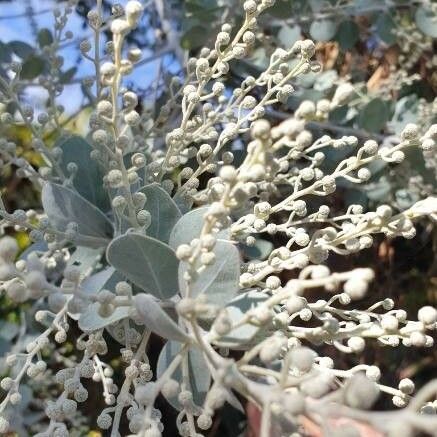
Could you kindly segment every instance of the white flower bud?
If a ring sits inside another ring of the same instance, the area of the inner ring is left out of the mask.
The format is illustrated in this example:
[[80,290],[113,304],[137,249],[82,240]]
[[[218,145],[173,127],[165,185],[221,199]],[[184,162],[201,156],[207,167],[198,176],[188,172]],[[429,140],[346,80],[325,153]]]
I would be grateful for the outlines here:
[[3,390],[8,391],[15,385],[15,383],[13,379],[9,377],[6,377],[1,380],[0,385]]
[[111,24],[111,32],[115,34],[122,34],[127,33],[130,28],[129,24],[126,20],[118,18],[118,19],[113,20]]
[[269,276],[266,280],[266,285],[268,289],[274,290],[278,289],[281,285],[281,281],[279,277],[275,276]]
[[415,388],[415,384],[414,383],[411,379],[405,378],[400,381],[398,386],[399,390],[403,392],[405,394],[410,395],[414,392]]
[[257,5],[255,1],[253,0],[246,0],[243,5],[243,8],[246,13],[250,15],[256,12],[257,10]]
[[296,117],[305,119],[313,117],[315,115],[316,109],[315,103],[309,100],[303,100],[295,113]]
[[225,88],[224,84],[221,82],[215,82],[212,87],[212,91],[215,96],[219,96],[220,95],[224,92]]
[[379,397],[380,392],[378,387],[374,382],[370,380],[362,373],[359,373],[352,376],[346,384],[344,393],[345,403],[353,408],[362,409],[370,409]]
[[419,129],[417,125],[412,123],[408,123],[404,128],[401,133],[401,139],[410,141],[418,138],[419,134]]
[[392,401],[395,406],[399,408],[404,408],[407,404],[406,400],[403,398],[399,396],[393,396]]
[[365,281],[359,278],[352,278],[345,282],[344,287],[344,292],[348,294],[353,300],[356,300],[361,299],[366,295],[368,287],[368,283]]
[[366,181],[370,179],[371,175],[371,174],[370,170],[364,167],[362,168],[360,168],[357,173],[358,178],[362,181]]
[[348,341],[347,343],[348,345],[352,350],[352,351],[357,353],[363,351],[365,346],[365,342],[363,338],[359,337],[351,337]]
[[351,84],[347,83],[344,83],[337,87],[337,88],[331,102],[331,105],[334,109],[334,107],[343,105],[348,102],[349,99],[353,96],[355,92],[354,88]]
[[97,424],[99,427],[100,428],[105,430],[110,428],[112,423],[112,419],[110,415],[106,413],[101,413],[97,418]]
[[17,241],[13,238],[9,236],[3,236],[0,240],[0,256],[4,261],[8,262],[13,262],[18,252],[19,248]]
[[420,308],[418,312],[418,320],[425,324],[426,325],[431,325],[437,322],[437,311],[434,307],[428,306],[423,306],[425,307]]
[[163,395],[167,398],[176,397],[180,389],[180,385],[177,381],[173,379],[168,379],[164,384],[161,391]]
[[273,361],[278,358],[284,345],[284,339],[274,336],[266,341],[263,345],[260,351],[259,356],[262,361],[267,364]]
[[426,337],[423,333],[416,331],[412,333],[411,332],[410,339],[411,345],[415,347],[424,347],[426,344]]
[[314,351],[306,347],[297,347],[292,349],[289,353],[289,357],[291,366],[297,368],[300,372],[305,373],[309,372],[313,367],[315,358],[317,355]]
[[100,71],[103,76],[111,77],[115,74],[116,70],[115,65],[111,62],[106,62],[102,64],[100,68]]
[[139,1],[134,0],[130,0],[126,5],[125,10],[126,17],[128,24],[132,27],[136,27],[141,17],[143,11],[143,7]]
[[380,378],[381,377],[381,373],[380,369],[376,366],[369,366],[366,371],[366,376],[371,380],[377,382]]
[[395,316],[391,315],[383,315],[381,319],[381,326],[384,330],[389,331],[396,331],[398,328],[398,320]]
[[212,425],[212,419],[210,415],[205,414],[201,414],[198,418],[197,421],[198,427],[202,430],[208,430]]

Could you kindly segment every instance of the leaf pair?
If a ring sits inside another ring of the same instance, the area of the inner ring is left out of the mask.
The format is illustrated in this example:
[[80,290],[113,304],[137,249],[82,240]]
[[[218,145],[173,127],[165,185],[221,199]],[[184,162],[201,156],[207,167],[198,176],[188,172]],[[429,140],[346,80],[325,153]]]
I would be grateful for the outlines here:
[[[174,251],[181,244],[188,244],[195,238],[199,237],[203,223],[203,217],[208,208],[199,208],[183,216],[175,225],[169,237],[169,246],[152,236],[166,238],[168,232],[162,221],[152,227],[150,236],[132,232],[119,237],[112,241],[108,247],[107,252],[108,262],[131,281],[143,290],[159,299],[163,300],[172,298],[179,290],[183,297],[187,292],[187,288],[184,275],[188,266],[184,263],[179,264]],[[211,266],[207,266],[190,285],[190,297],[196,297],[201,294],[206,294],[209,301],[218,305],[223,306],[234,297],[238,289],[238,283],[240,271],[239,253],[235,246],[224,240],[219,239],[214,249],[216,260]],[[163,199],[158,196],[156,190],[149,190],[147,204],[151,204],[152,223],[161,211],[159,205],[163,203]],[[227,238],[230,230],[224,230],[217,234],[219,238]],[[174,221],[174,214],[169,220],[167,215],[164,224]],[[165,209],[170,210],[170,206],[166,204]]]

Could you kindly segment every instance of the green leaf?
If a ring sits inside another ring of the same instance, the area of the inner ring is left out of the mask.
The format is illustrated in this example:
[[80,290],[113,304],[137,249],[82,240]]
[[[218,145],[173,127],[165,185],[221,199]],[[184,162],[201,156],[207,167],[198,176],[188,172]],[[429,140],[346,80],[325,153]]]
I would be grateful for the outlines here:
[[83,274],[87,274],[96,267],[100,260],[103,252],[102,248],[93,248],[78,246],[70,256],[67,262],[67,266],[73,266],[80,267],[83,273]]
[[376,27],[379,38],[387,44],[391,45],[395,43],[397,38],[394,32],[396,25],[391,15],[387,13],[378,14],[376,22]]
[[277,0],[272,7],[267,8],[266,12],[271,15],[275,17],[283,19],[284,18],[290,17],[293,15],[294,11],[294,6],[293,8],[295,1],[293,0]]
[[176,195],[173,198],[173,200],[176,204],[181,213],[184,214],[188,213],[191,209],[193,205],[193,201],[185,198],[178,194],[174,194]]
[[309,30],[311,37],[317,41],[328,41],[332,39],[335,35],[337,31],[337,24],[335,21],[327,19],[317,20],[312,22]]
[[[176,224],[173,229],[170,236],[169,244],[175,251],[180,244],[190,244],[193,239],[199,238],[204,222],[204,216],[208,210],[208,207],[202,207],[193,210],[182,216]],[[230,229],[224,229],[216,234],[216,239],[228,240],[230,237]]]
[[320,12],[323,8],[327,6],[327,2],[324,0],[308,0],[308,2],[310,6],[313,13],[315,13]]
[[424,33],[429,36],[433,38],[437,38],[437,15],[433,11],[432,7],[421,6],[416,10],[415,19],[416,23],[419,29]]
[[109,288],[108,283],[114,275],[115,271],[114,267],[108,267],[86,278],[81,284],[81,288],[86,294],[92,295],[97,293],[103,289]]
[[100,304],[96,302],[88,306],[86,310],[80,315],[78,322],[79,327],[82,331],[87,332],[93,331],[101,329],[118,321],[124,319],[129,316],[130,307],[117,307],[111,315],[107,317],[101,317],[98,313],[99,308]]
[[16,55],[22,59],[25,59],[30,56],[34,53],[34,48],[28,44],[24,42],[20,41],[12,41],[8,43],[8,44],[10,48]]
[[137,233],[131,232],[114,239],[108,246],[106,255],[108,262],[122,274],[143,290],[152,295],[160,299],[168,299],[174,296],[178,290],[177,276],[178,266],[178,261],[173,250],[168,245],[153,238]]
[[399,99],[396,103],[394,111],[393,116],[389,123],[390,128],[394,131],[396,135],[400,135],[402,131],[407,123],[417,123],[418,113],[419,100],[416,94],[412,94]]
[[365,105],[363,109],[360,112],[358,119],[358,123],[360,127],[370,132],[378,132],[382,130],[385,126],[389,118],[389,110],[388,106],[386,102],[379,98],[375,98]]
[[362,15],[367,14],[374,11],[376,7],[378,9],[381,5],[381,0],[353,0],[353,13],[358,15]]
[[[89,296],[95,295],[103,289],[113,290],[115,286],[116,282],[123,280],[123,278],[117,277],[114,267],[108,267],[86,278],[82,281],[80,285],[81,291]],[[79,264],[79,266],[85,271],[95,267],[95,260],[91,257],[90,262],[85,262],[85,264]],[[69,312],[69,317],[77,321],[81,316],[81,312],[73,313]],[[112,278],[117,278],[119,281],[113,281]],[[90,249],[81,247],[79,249]]]
[[340,23],[336,35],[336,39],[340,45],[343,50],[348,50],[352,48],[356,43],[359,39],[359,30],[358,26],[355,21],[349,20],[345,20]]
[[397,205],[401,210],[405,210],[409,208],[420,199],[417,194],[404,189],[400,189],[395,192],[395,197]]
[[278,38],[280,42],[285,46],[283,47],[292,47],[295,42],[301,39],[301,29],[299,25],[290,26],[286,25],[282,26],[278,34]]
[[[239,253],[237,249],[233,244],[223,241],[218,241],[213,250],[216,258],[214,263],[208,266],[190,282],[190,297],[196,297],[202,294],[206,294],[208,302],[218,305],[223,307],[235,296],[239,289],[240,263]],[[182,295],[186,294],[186,282],[184,279],[184,275],[187,270],[187,263],[181,263],[179,267],[179,285]],[[200,262],[198,267],[200,268]]]
[[[202,406],[204,402],[210,386],[211,378],[207,363],[200,349],[192,345],[187,353],[187,358],[189,386],[188,389],[192,391],[194,403],[198,406]],[[164,346],[159,356],[157,366],[157,378],[160,378],[172,362],[176,356],[180,353],[182,346],[180,342],[169,341]],[[178,411],[183,410],[176,397],[170,397],[165,399]],[[171,377],[180,383],[183,382],[181,367],[180,365]]]
[[332,88],[338,79],[338,75],[336,71],[334,70],[327,70],[317,75],[313,86],[314,90],[322,92],[327,92],[332,89]]
[[59,79],[62,84],[68,84],[72,78],[73,78],[77,71],[77,67],[72,67],[61,73]]
[[0,61],[1,63],[6,62],[10,62],[11,60],[11,49],[9,45],[4,43],[0,41]]
[[40,57],[35,55],[31,55],[24,61],[22,65],[22,69],[20,74],[20,78],[30,80],[36,78],[44,72],[46,65],[46,63],[44,59]]
[[208,35],[208,29],[202,26],[198,25],[190,28],[182,35],[180,44],[183,49],[190,50],[194,50],[203,46],[205,39],[205,35]]
[[72,162],[77,164],[78,169],[73,180],[73,184],[79,194],[91,203],[103,211],[108,211],[110,207],[109,199],[107,191],[103,188],[103,178],[104,174],[96,161],[90,158],[90,154],[93,149],[86,140],[79,136],[74,135],[66,138],[65,137],[56,142],[55,146],[60,147],[62,151],[62,156],[61,167],[66,174],[68,163]]
[[52,34],[50,30],[46,28],[42,28],[38,33],[37,37],[39,45],[42,48],[49,45],[53,43],[53,38]]
[[75,240],[75,244],[91,247],[100,247],[105,245],[106,241],[113,233],[112,224],[102,212],[80,195],[70,189],[60,185],[52,183],[47,183],[43,186],[42,193],[42,202],[44,210],[55,229],[64,232],[69,222],[76,222],[78,225],[78,234]]
[[190,340],[187,335],[167,313],[163,310],[158,302],[152,296],[142,293],[135,296],[135,305],[138,312],[143,318],[145,326],[153,332],[166,339],[182,342],[186,342]]
[[144,208],[151,214],[151,223],[147,230],[147,234],[162,241],[167,243],[169,241],[171,232],[173,228],[182,215],[173,199],[168,194],[168,193],[157,184],[152,184],[139,189],[146,195],[147,200]]
[[384,202],[391,191],[391,186],[389,182],[388,182],[386,178],[381,178],[379,182],[369,184],[365,188],[366,196],[371,200],[379,203]]
[[249,259],[263,260],[267,258],[270,254],[273,248],[273,244],[269,241],[261,239],[257,239],[254,246],[242,245],[242,250],[245,256]]
[[[227,312],[232,321],[233,325],[240,323],[243,319],[248,311],[255,308],[267,299],[268,295],[258,290],[250,290],[250,291],[243,293],[231,301],[227,306]],[[251,342],[261,327],[247,322],[232,330],[225,336],[224,336],[214,343],[220,346],[242,349],[241,345]]]

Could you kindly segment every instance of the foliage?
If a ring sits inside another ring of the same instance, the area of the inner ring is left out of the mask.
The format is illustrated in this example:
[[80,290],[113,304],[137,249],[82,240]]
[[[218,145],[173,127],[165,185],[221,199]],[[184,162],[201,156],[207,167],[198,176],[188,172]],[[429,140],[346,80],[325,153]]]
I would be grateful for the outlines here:
[[[132,435],[158,437],[171,425],[155,404],[161,394],[177,412],[176,426],[180,435],[197,437],[211,428],[215,412],[226,403],[242,411],[241,398],[261,409],[260,435],[304,435],[309,424],[334,436],[336,418],[348,419],[355,435],[364,424],[388,435],[433,433],[436,427],[436,380],[430,381],[415,394],[414,381],[403,377],[396,388],[388,385],[378,366],[360,360],[367,346],[431,348],[437,323],[437,309],[423,304],[414,320],[389,297],[366,306],[359,305],[373,285],[374,272],[368,267],[339,271],[329,263],[333,255],[347,257],[372,247],[376,233],[388,238],[415,238],[418,221],[430,225],[437,217],[435,190],[437,127],[428,116],[414,123],[407,114],[419,102],[407,95],[393,107],[385,91],[362,93],[362,83],[340,79],[337,70],[321,71],[314,41],[301,38],[301,31],[320,41],[336,40],[347,51],[360,41],[358,22],[350,18],[377,12],[382,2],[345,2],[338,15],[333,2],[244,1],[238,24],[221,23],[211,49],[192,45],[202,41],[206,22],[222,19],[223,7],[215,2],[186,1],[189,23],[184,23],[181,47],[201,50],[186,62],[184,75],[171,77],[163,105],[155,101],[157,116],[140,109],[138,94],[125,87],[126,78],[141,60],[141,49],[125,47],[129,34],[139,25],[144,6],[135,0],[106,14],[101,1],[86,15],[95,43],[81,42],[82,56],[94,64],[96,76],[82,85],[92,107],[88,136],[74,135],[63,126],[63,108],[56,103],[67,79],[58,53],[60,43],[72,37],[65,27],[75,2],[70,0],[64,10],[55,10],[55,33],[43,28],[38,34],[39,49],[17,42],[9,43],[3,53],[4,74],[0,79],[3,109],[0,119],[6,133],[9,125],[23,124],[31,135],[30,147],[40,158],[37,164],[23,157],[13,137],[0,138],[2,162],[41,193],[41,206],[10,212],[2,200],[0,204],[3,231],[27,231],[33,244],[20,255],[17,241],[6,234],[0,240],[0,290],[10,303],[26,305],[32,321],[11,325],[10,338],[0,335],[4,394],[0,407],[0,433],[36,431],[36,437],[67,436],[81,428],[79,404],[91,404],[88,379],[101,385],[105,407],[98,413],[97,426],[119,437],[125,419]],[[249,64],[246,59],[267,47],[262,17],[290,17],[293,6],[304,20],[278,28],[277,37],[288,44]],[[396,166],[411,161],[424,179],[410,181],[411,198],[382,203],[374,188],[397,195],[399,180],[384,190],[383,181],[396,178]],[[17,422],[16,407],[24,417],[33,388],[23,384],[26,379],[32,382],[46,381],[44,412],[32,422]],[[30,79],[38,78],[49,94],[47,108],[39,111],[22,101],[20,93]],[[418,28],[432,38],[432,7],[424,3],[413,7]],[[381,394],[388,394],[399,411],[370,411]],[[382,40],[391,41],[384,24],[391,9],[383,2],[385,16],[372,17]],[[367,196],[364,202],[349,201],[349,195],[358,185]],[[113,39],[102,51],[99,44],[108,25]],[[397,135],[380,137],[391,120]],[[335,196],[343,189],[345,208],[335,206]],[[341,354],[350,355],[355,364],[344,367]],[[114,366],[122,369],[121,381],[114,379]],[[243,75],[237,86],[228,78]],[[149,357],[159,351],[156,365]]]

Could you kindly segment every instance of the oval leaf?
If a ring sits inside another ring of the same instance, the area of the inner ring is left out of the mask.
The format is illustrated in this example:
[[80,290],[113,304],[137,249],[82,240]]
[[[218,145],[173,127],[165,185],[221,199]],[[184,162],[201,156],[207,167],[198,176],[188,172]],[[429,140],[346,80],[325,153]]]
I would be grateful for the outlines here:
[[328,19],[319,20],[313,21],[311,25],[309,30],[311,37],[317,41],[328,41],[332,39],[336,33],[337,29],[337,25],[336,22]]
[[354,21],[350,20],[346,20],[340,23],[336,35],[336,39],[340,44],[341,48],[344,50],[348,50],[352,48],[356,43],[359,39],[359,30],[358,26]]
[[168,194],[168,193],[157,184],[152,184],[142,188],[140,191],[146,195],[147,200],[144,208],[151,214],[151,223],[147,230],[147,234],[159,240],[167,243],[169,241],[171,232],[173,228],[182,215],[173,199]]
[[358,122],[360,127],[370,132],[378,132],[385,127],[386,124],[389,119],[389,108],[386,102],[379,98],[376,98],[367,103],[361,111],[358,118]]
[[43,186],[42,193],[42,202],[44,210],[53,226],[59,231],[64,232],[69,222],[76,222],[78,225],[78,235],[74,242],[78,245],[93,247],[100,247],[106,245],[108,237],[113,234],[112,224],[102,212],[77,193],[61,185],[51,183],[47,183]]
[[93,303],[87,307],[87,309],[83,312],[79,318],[78,323],[79,327],[82,331],[87,332],[98,330],[103,328],[125,318],[129,316],[130,311],[130,307],[117,307],[111,315],[107,317],[101,317],[98,313],[100,303]]
[[286,47],[292,47],[294,43],[300,39],[301,39],[301,29],[299,25],[293,25],[292,27],[287,25],[284,25],[280,30],[278,34],[278,38],[281,43]]
[[[172,230],[169,241],[169,244],[175,251],[180,244],[189,244],[194,238],[199,238],[204,222],[204,214],[208,211],[208,207],[201,207],[191,211],[181,217]],[[226,240],[230,238],[230,229],[224,229],[216,234],[216,238]]]
[[186,334],[161,307],[157,301],[152,296],[142,293],[135,296],[135,302],[136,308],[140,315],[143,317],[145,326],[153,332],[164,338],[182,342],[186,342],[190,340]]
[[49,45],[53,43],[53,36],[50,30],[46,28],[42,28],[38,33],[37,37],[39,45],[42,48]]
[[415,19],[416,23],[419,29],[425,34],[434,38],[437,38],[437,15],[433,11],[431,7],[421,6],[416,10]]
[[20,74],[20,78],[29,80],[33,79],[37,77],[43,73],[46,67],[46,61],[41,57],[35,55],[31,55],[24,61],[22,65],[22,69]]
[[[242,321],[248,311],[255,308],[268,298],[268,295],[258,290],[250,290],[250,291],[243,293],[230,302],[227,306],[227,312],[232,321],[233,325],[235,325]],[[260,327],[247,322],[232,330],[225,336],[214,342],[216,345],[224,347],[231,347],[239,349],[245,349],[243,345],[249,343],[255,336],[260,329]]]
[[274,248],[273,244],[269,241],[261,239],[257,239],[253,246],[241,245],[242,252],[248,259],[252,260],[256,259],[257,260],[263,260],[267,258],[270,254]]
[[62,150],[62,156],[61,167],[67,175],[67,167],[68,163],[72,162],[76,164],[78,168],[73,180],[73,184],[79,194],[91,203],[103,211],[108,211],[110,206],[108,194],[103,187],[103,178],[104,174],[96,161],[89,157],[93,149],[86,140],[79,136],[75,135],[67,138],[63,138],[54,145],[58,147]]
[[30,56],[34,53],[34,48],[28,44],[24,42],[20,41],[16,40],[18,41],[12,41],[8,43],[8,44],[10,48],[16,55],[22,59],[24,59]]
[[[211,376],[206,362],[201,351],[197,347],[191,346],[187,353],[189,387],[193,394],[193,400],[196,405],[202,406],[209,389],[211,381]],[[157,366],[157,378],[161,377],[175,357],[180,353],[182,345],[179,342],[169,341],[164,346],[159,356]],[[180,411],[182,408],[176,397],[170,397],[165,399],[176,409]],[[172,378],[181,383],[183,382],[182,378],[181,365],[173,374]]]
[[143,290],[151,294],[160,299],[169,299],[177,293],[178,287],[177,281],[178,261],[173,250],[167,245],[151,237],[132,232],[121,236],[113,240],[108,246],[106,255],[109,263],[130,280]]

